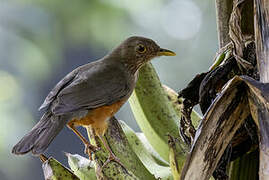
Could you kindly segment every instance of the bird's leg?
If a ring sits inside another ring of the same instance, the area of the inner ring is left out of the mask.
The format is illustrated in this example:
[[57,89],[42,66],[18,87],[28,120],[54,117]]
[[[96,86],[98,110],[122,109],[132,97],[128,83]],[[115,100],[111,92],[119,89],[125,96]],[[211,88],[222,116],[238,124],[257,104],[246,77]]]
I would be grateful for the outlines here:
[[104,138],[103,135],[99,135],[100,140],[101,140],[105,147],[109,152],[109,156],[105,163],[102,165],[101,170],[110,162],[113,161],[117,162],[119,164],[126,170],[125,166],[121,163],[119,158],[114,155],[116,154],[114,154]]
[[77,120],[78,119],[75,119],[71,120],[71,121],[67,123],[68,128],[70,128],[81,140],[85,146],[85,148],[84,153],[89,155],[90,160],[92,160],[91,155],[93,151],[93,153],[96,152],[98,149],[99,151],[99,148],[91,144],[90,143],[86,138],[82,136],[82,135],[75,127],[75,123]]

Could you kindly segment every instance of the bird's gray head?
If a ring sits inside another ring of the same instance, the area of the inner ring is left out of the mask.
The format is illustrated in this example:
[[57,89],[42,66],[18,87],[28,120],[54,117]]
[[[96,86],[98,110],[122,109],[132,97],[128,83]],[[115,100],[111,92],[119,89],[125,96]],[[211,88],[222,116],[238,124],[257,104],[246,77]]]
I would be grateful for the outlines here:
[[130,71],[134,73],[144,64],[149,61],[153,58],[159,56],[173,56],[177,55],[173,52],[169,50],[160,48],[153,40],[147,38],[136,36],[132,36],[134,37],[130,37],[121,43],[118,47],[113,50],[111,54],[112,56],[114,55],[118,57],[127,67]]

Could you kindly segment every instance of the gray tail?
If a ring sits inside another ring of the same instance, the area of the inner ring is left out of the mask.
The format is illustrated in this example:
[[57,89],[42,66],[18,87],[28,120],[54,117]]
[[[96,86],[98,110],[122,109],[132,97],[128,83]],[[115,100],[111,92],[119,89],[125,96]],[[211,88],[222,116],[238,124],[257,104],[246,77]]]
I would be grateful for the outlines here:
[[17,154],[24,154],[30,152],[28,151],[32,151],[33,154],[38,155],[44,152],[47,148],[51,142],[62,129],[67,122],[67,118],[65,118],[62,116],[56,116],[54,115],[49,111],[43,115],[38,123],[33,127],[31,131],[24,136],[12,149],[12,153]]

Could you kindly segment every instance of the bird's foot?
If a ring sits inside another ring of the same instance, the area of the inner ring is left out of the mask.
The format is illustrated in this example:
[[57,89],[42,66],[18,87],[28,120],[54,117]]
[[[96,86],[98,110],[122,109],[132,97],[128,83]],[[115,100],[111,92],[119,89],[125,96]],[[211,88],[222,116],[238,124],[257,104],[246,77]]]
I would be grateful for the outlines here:
[[92,160],[92,154],[95,153],[95,152],[100,150],[100,148],[93,145],[89,143],[85,144],[85,146],[84,153],[89,156],[89,159]]
[[110,153],[108,158],[104,164],[102,166],[100,170],[101,173],[103,169],[103,168],[107,166],[109,162],[110,163],[112,161],[116,162],[117,163],[121,166],[127,171],[125,167],[121,162],[119,158],[117,157],[112,153]]

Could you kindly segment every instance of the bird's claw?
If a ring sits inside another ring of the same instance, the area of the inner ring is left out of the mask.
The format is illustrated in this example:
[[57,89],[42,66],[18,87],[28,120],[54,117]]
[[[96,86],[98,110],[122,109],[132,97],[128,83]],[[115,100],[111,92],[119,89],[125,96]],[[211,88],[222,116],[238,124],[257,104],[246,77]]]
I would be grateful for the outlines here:
[[126,170],[125,166],[121,163],[120,159],[115,156],[114,154],[110,154],[108,158],[104,164],[102,165],[101,170],[102,171],[104,167],[108,165],[109,162],[113,161],[119,164],[120,165]]
[[93,152],[94,154],[95,152],[100,150],[100,147],[97,147],[89,143],[88,143],[86,144],[85,145],[84,153],[87,155],[89,155],[90,160],[92,160],[91,156]]

